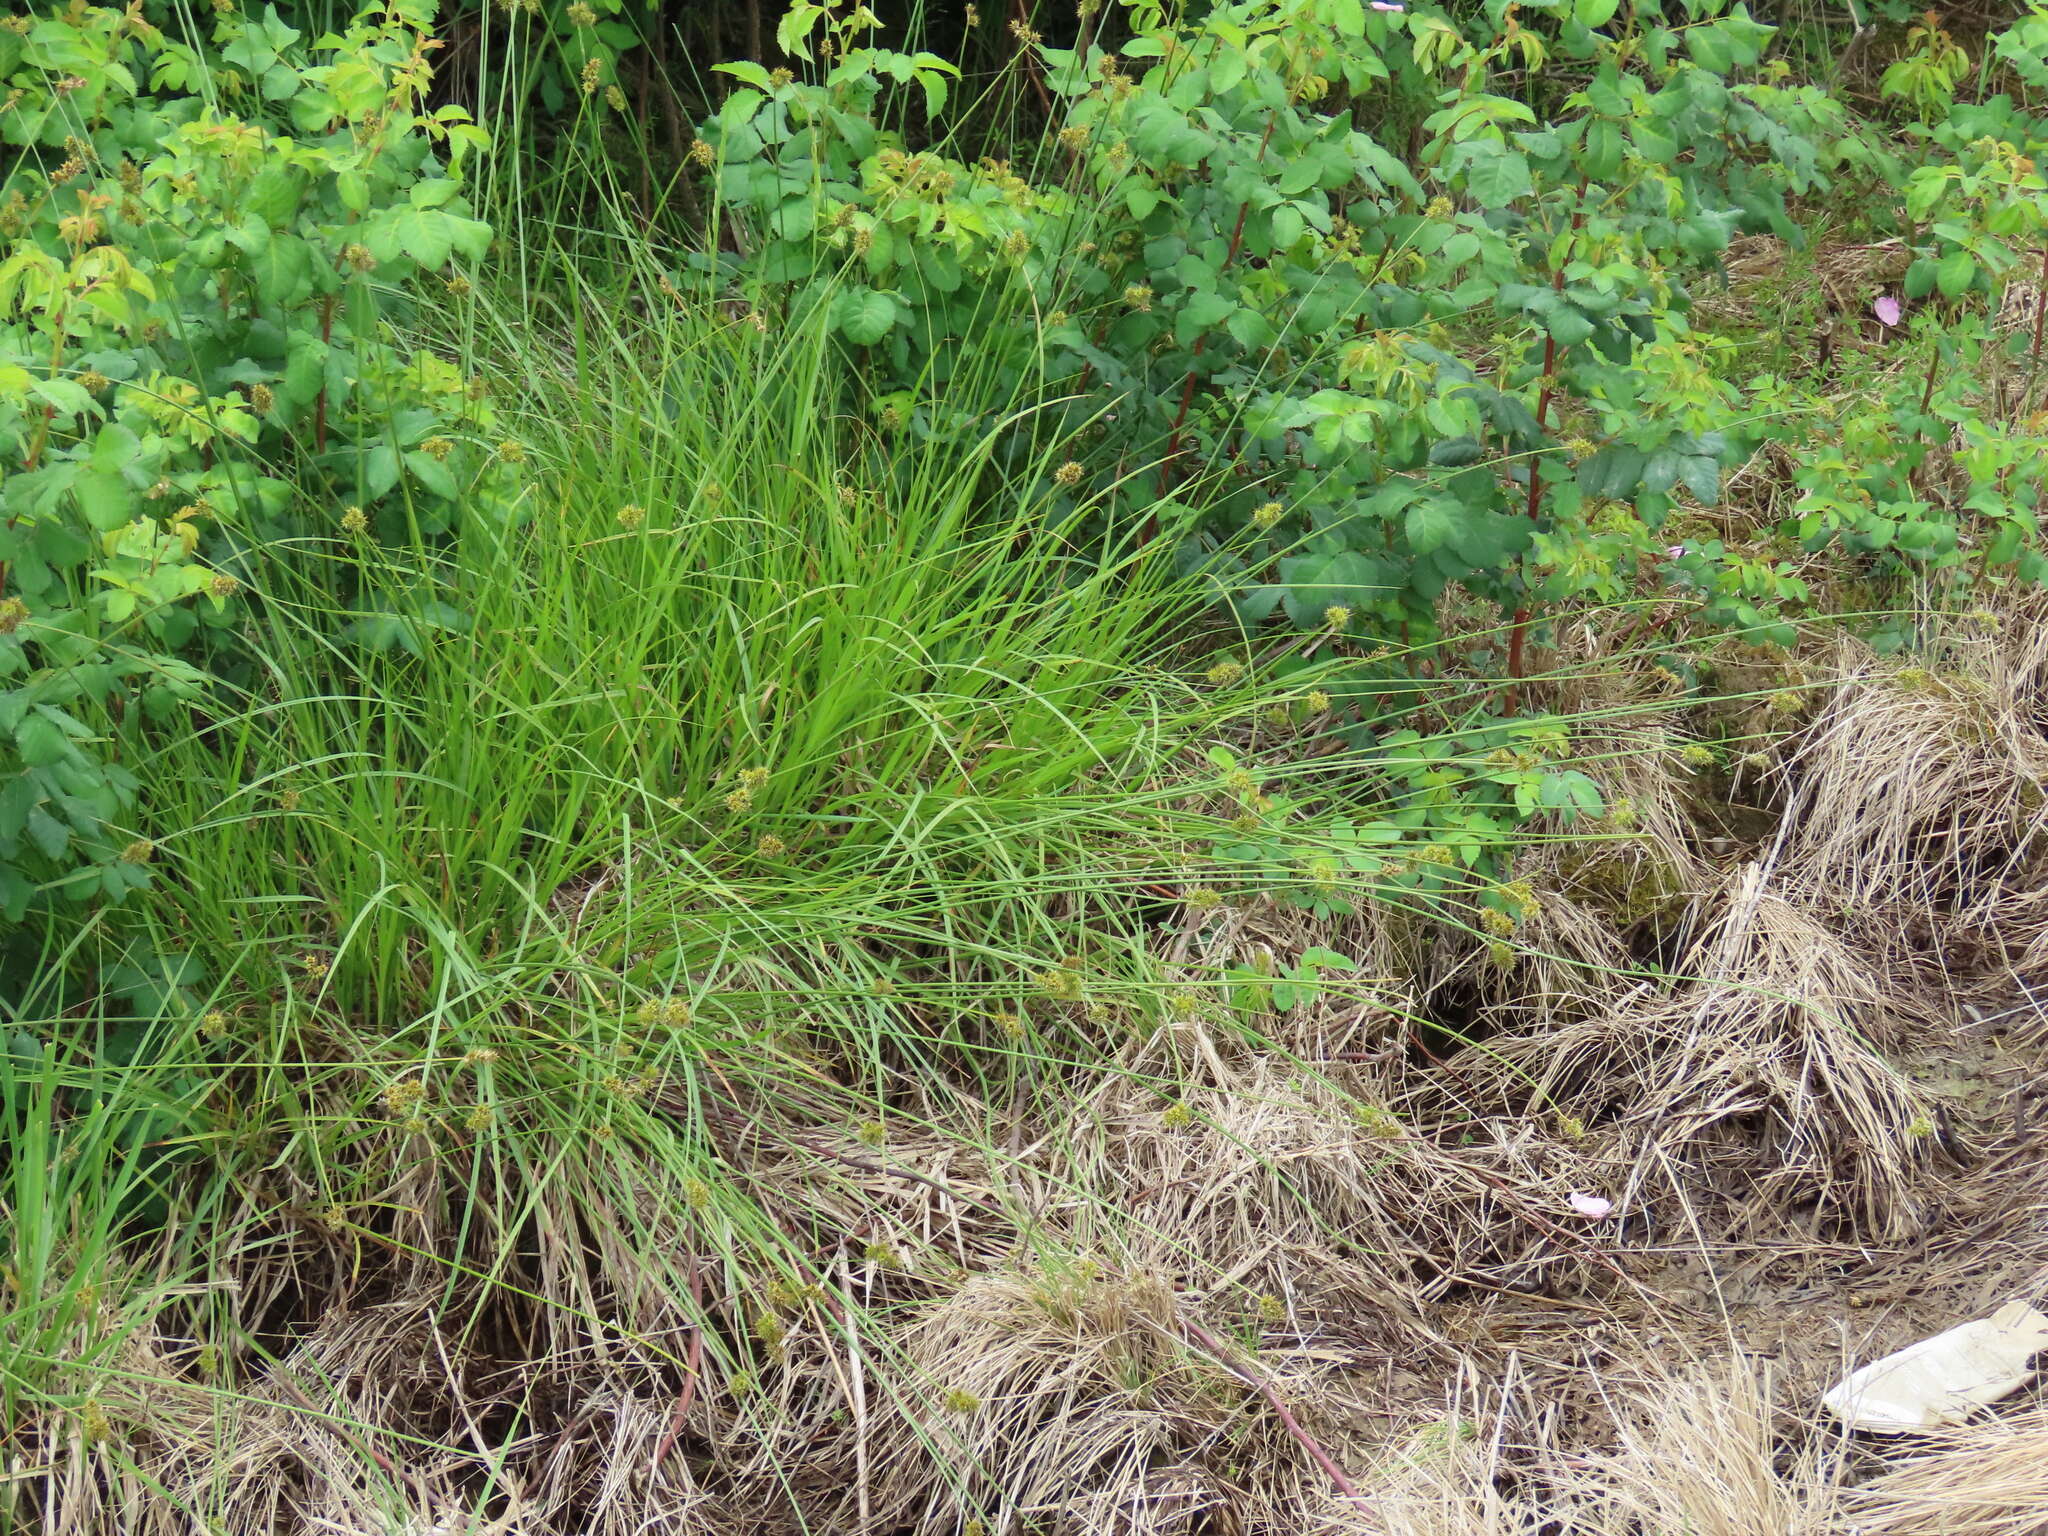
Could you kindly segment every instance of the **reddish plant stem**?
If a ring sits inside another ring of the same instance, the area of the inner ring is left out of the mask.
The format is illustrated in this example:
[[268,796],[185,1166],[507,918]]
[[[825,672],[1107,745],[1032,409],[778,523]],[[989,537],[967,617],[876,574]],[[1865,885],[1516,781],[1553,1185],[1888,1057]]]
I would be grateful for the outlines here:
[[1287,1432],[1317,1464],[1337,1489],[1371,1518],[1378,1519],[1378,1512],[1364,1497],[1356,1485],[1327,1452],[1297,1420],[1267,1378],[1231,1360],[1229,1348],[1212,1333],[1196,1322],[1183,1318],[1179,1324],[1190,1341],[1226,1370],[1259,1393]]
[[2044,341],[2044,321],[2048,321],[2048,245],[2044,245],[2041,252],[2041,270],[2039,275],[2030,353],[2030,369],[2038,374]]
[[703,1349],[702,1310],[703,1284],[699,1267],[693,1255],[689,1262],[689,1288],[692,1304],[698,1318],[691,1324],[685,1364],[685,1381],[665,1433],[654,1454],[649,1474],[657,1474],[679,1436],[698,1389]]
[[[51,433],[56,409],[54,403],[46,403],[40,420],[25,454],[24,471],[36,470]],[[55,340],[52,347],[48,376],[54,381],[60,372],[66,337],[69,303],[68,298],[54,312]]]
[[[1507,671],[1511,681],[1505,700],[1507,711],[1513,714],[1519,703],[1519,683],[1525,676],[1526,634],[1532,617],[1525,602],[1515,610],[1511,624]],[[1555,389],[1556,344],[1554,335],[1547,334],[1545,338],[1540,390],[1535,417],[1539,433],[1547,426],[1548,411]],[[1540,453],[1530,459],[1525,514],[1532,521],[1539,519],[1542,488]],[[1582,177],[1570,223],[1570,232],[1576,234],[1583,224],[1585,191],[1589,182]],[[1561,293],[1564,283],[1564,268],[1560,264],[1552,273],[1553,293]]]
[[[1519,689],[1515,685],[1525,677],[1525,643],[1531,615],[1525,602],[1515,610],[1510,631],[1508,662],[1508,675],[1512,682],[1506,696],[1506,709],[1513,714],[1519,702]],[[1539,430],[1545,426],[1552,389],[1552,380],[1555,362],[1555,338],[1546,335],[1543,368],[1544,382],[1540,391],[1536,418]],[[1527,496],[1525,506],[1526,516],[1533,521],[1539,519],[1542,482],[1540,457],[1532,457],[1529,464]],[[1554,288],[1562,288],[1562,271],[1555,278]]]
[[[1198,363],[1208,337],[1205,333],[1196,337],[1190,356],[1190,364],[1157,478],[1157,497],[1164,499],[1174,484],[1174,471],[1182,452],[1182,435],[1198,382]],[[1249,199],[1240,204],[1220,275],[1230,271],[1241,250],[1249,211]],[[1277,125],[1277,113],[1270,113],[1253,164],[1262,163]],[[1148,516],[1141,542],[1148,544],[1157,532],[1156,516]]]
[[[324,451],[327,433],[327,390],[324,381],[317,395],[314,427],[316,452]],[[321,338],[324,346],[331,344],[331,335],[335,305],[333,296],[329,295],[322,299],[322,315]]]

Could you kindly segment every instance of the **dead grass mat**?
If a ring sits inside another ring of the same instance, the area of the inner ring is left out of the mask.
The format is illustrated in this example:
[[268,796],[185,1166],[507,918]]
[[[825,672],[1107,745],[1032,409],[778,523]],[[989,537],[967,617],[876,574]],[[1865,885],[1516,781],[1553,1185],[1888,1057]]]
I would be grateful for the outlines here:
[[[1623,816],[1599,843],[1535,848],[1524,871],[1539,897],[1505,961],[1469,928],[1314,934],[1274,909],[1189,917],[1178,951],[1192,965],[1324,938],[1389,968],[1384,1004],[1300,1009],[1254,1041],[1189,1007],[1134,1044],[1120,1067],[1009,1107],[930,1102],[880,1149],[795,1102],[715,1107],[706,1129],[765,1219],[815,1253],[809,1278],[747,1274],[728,1234],[632,1179],[630,1159],[593,1160],[518,1246],[532,1258],[496,1287],[308,1223],[226,1225],[249,1255],[236,1308],[272,1317],[273,1346],[220,1390],[190,1342],[135,1328],[102,1434],[56,1414],[26,1428],[8,1489],[39,1529],[62,1533],[629,1532],[1219,1536],[1337,1531],[1453,1536],[2019,1535],[2048,1528],[2048,1408],[2024,1401],[1983,1423],[1894,1443],[1845,1438],[1814,1401],[1841,1370],[2048,1283],[2048,1196],[2038,1175],[2048,1039],[2028,998],[2048,960],[2042,853],[2048,630],[2027,611],[1959,637],[1935,664],[1907,668],[1842,648],[1815,672],[1813,713],[1763,770],[1781,814],[1767,838],[1744,845],[1703,815],[1686,722],[1654,698],[1625,703],[1577,748]],[[431,1166],[394,1145],[386,1207],[410,1213],[409,1246],[447,1249],[454,1209]],[[1589,1219],[1574,1193],[1612,1202]]]

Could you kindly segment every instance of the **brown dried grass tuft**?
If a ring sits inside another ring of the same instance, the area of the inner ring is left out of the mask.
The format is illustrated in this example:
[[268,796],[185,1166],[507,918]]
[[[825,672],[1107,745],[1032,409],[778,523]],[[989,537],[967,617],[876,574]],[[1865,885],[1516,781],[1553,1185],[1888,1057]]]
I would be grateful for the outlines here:
[[1563,1439],[1528,1384],[1509,1380],[1474,1416],[1448,1419],[1460,1433],[1430,1436],[1427,1454],[1406,1450],[1386,1463],[1374,1488],[1386,1517],[1383,1536],[1531,1536],[1538,1532],[1568,1532],[1570,1536],[1851,1536],[1835,1519],[1839,1467],[1823,1442],[1789,1445],[1784,1413],[1772,1400],[1770,1378],[1756,1363],[1738,1355],[1714,1362],[1673,1366],[1642,1358],[1602,1376],[1604,1444],[1575,1445]]
[[1585,1473],[1566,1482],[1588,1509],[1587,1536],[1621,1536],[1644,1531],[1686,1532],[1690,1536],[1826,1536],[1835,1531],[1833,1469],[1810,1449],[1784,1475],[1784,1429],[1772,1405],[1769,1379],[1755,1363],[1736,1355],[1714,1365],[1654,1371],[1622,1413],[1618,1448],[1588,1458]]
[[1674,1169],[1767,1212],[1824,1211],[1888,1238],[1917,1229],[1916,1177],[1931,1150],[1932,1106],[1921,1090],[1887,1063],[1881,1051],[1927,1020],[1835,932],[1771,887],[1762,868],[1752,864],[1726,882],[1668,993],[1639,988],[1606,1014],[1555,1030],[1505,1036],[1468,1055],[1469,1071],[1502,1096],[1620,1136],[1636,1169],[1635,1187],[1648,1187],[1653,1169]]
[[[924,1315],[904,1336],[912,1386],[875,1431],[870,1519],[922,1531],[955,1531],[971,1508],[984,1507],[1004,1522],[1149,1533],[1187,1531],[1223,1494],[1200,1458],[1205,1446],[1232,1439],[1243,1388],[1180,1344],[1175,1291],[1159,1276],[1124,1278],[1081,1258],[1060,1266],[975,1276]],[[1284,1462],[1281,1446],[1261,1448]]]
[[1935,1433],[1926,1452],[1846,1495],[1854,1529],[1866,1536],[2039,1536],[2048,1531],[2048,1408],[2037,1408],[2011,1417]]
[[1507,947],[1467,941],[1465,961],[1449,974],[1469,977],[1479,995],[1483,1025],[1488,1030],[1589,1016],[1602,1010],[1622,978],[1640,969],[1631,940],[1646,929],[1660,933],[1682,919],[1693,897],[1713,886],[1714,874],[1701,854],[1691,790],[1696,771],[1686,760],[1690,743],[1670,716],[1653,714],[1600,721],[1575,733],[1565,766],[1588,775],[1599,788],[1606,810],[1600,822],[1551,826],[1515,859],[1513,878],[1528,883],[1536,897]]
[[2002,643],[1989,623],[1949,645],[1947,666],[1894,665],[1846,647],[1836,663],[1837,686],[1788,759],[1788,834],[1781,868],[1788,886],[1806,903],[1855,927],[1860,940],[1902,971],[1928,965],[1944,980],[1997,966],[1995,933],[2010,933],[2010,902],[2026,903],[2038,888],[2043,838],[2048,836],[2048,741],[2042,734],[2039,642]]
[[[1784,1241],[1896,1242],[1921,1233],[1934,1138],[1931,1100],[1885,1059],[1932,1038],[1922,955],[1931,940],[1974,975],[1999,958],[1978,925],[2048,974],[2048,902],[2035,858],[2048,705],[2048,626],[1970,629],[1926,675],[1847,650],[1833,660],[1837,686],[1782,768],[1791,815],[1773,858],[1724,875],[1706,853],[1685,731],[1653,684],[1589,684],[1572,762],[1602,784],[1608,827],[1532,845],[1516,870],[1540,895],[1505,968],[1467,931],[1410,913],[1320,925],[1272,905],[1226,906],[1161,940],[1191,975],[1328,943],[1364,962],[1348,991],[1246,1025],[1191,1002],[1096,1058],[1043,1051],[1017,1097],[901,1093],[881,1142],[865,1137],[830,1064],[807,1059],[779,1079],[708,1087],[694,1109],[652,1104],[697,1135],[804,1273],[751,1272],[765,1246],[676,1196],[626,1135],[608,1148],[531,1139],[548,1198],[473,1201],[403,1138],[368,1136],[351,1218],[279,1230],[251,1216],[221,1305],[264,1336],[209,1401],[180,1341],[139,1337],[105,1412],[145,1478],[171,1495],[115,1525],[111,1460],[52,1418],[18,1442],[52,1472],[40,1504],[56,1529],[182,1536],[199,1509],[223,1531],[716,1532],[1040,1530],[1065,1536],[1268,1536],[1301,1531],[1409,1536],[1631,1536],[1684,1530],[1698,1536],[2022,1536],[2047,1497],[2041,1415],[1958,1433],[1841,1503],[1827,1441],[1739,1357],[1693,1373],[1660,1367],[1620,1320],[1657,1312],[1630,1246],[1738,1243],[1776,1221]],[[1460,986],[1476,994],[1479,1041],[1444,1063],[1414,1052],[1416,1009]],[[1520,1338],[1565,1357],[1605,1416],[1513,1385]],[[1509,1306],[1529,1330],[1508,1348],[1464,1334],[1447,1303]],[[1458,1383],[1449,1415],[1417,1429],[1413,1391],[1392,1408],[1394,1375]],[[493,1256],[495,1280],[411,1262],[401,1250]],[[1684,949],[1667,978],[1644,978],[1632,929]],[[1573,1190],[1613,1195],[1621,1222],[1595,1228],[1569,1214]],[[250,1192],[251,1209],[314,1208],[311,1188]],[[510,1210],[513,1232],[461,1228]]]

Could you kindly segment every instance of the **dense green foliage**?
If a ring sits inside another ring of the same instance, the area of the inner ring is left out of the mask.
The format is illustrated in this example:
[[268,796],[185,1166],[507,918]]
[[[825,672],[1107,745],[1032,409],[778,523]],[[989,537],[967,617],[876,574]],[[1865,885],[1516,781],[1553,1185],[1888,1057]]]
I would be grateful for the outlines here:
[[[857,423],[880,497],[904,494],[928,453],[958,455],[1035,508],[1027,545],[1060,581],[1160,551],[1230,622],[1201,664],[1214,684],[1273,681],[1373,768],[1392,805],[1306,832],[1295,801],[1267,796],[1209,844],[1233,877],[1321,912],[1351,910],[1336,874],[1391,895],[1501,877],[1517,825],[1604,813],[1592,783],[1550,763],[1564,738],[1516,697],[1550,619],[1617,604],[1678,676],[1717,629],[1781,646],[1817,610],[1803,556],[1839,549],[1886,635],[1883,591],[2038,577],[2044,422],[2030,405],[2041,327],[1999,324],[2002,290],[2046,246],[2039,12],[1992,40],[1984,68],[2022,93],[1959,99],[1965,54],[1931,21],[1910,29],[1879,90],[1915,120],[1900,137],[1766,59],[1773,33],[1740,7],[1620,8],[1605,0],[1444,12],[1341,0],[1236,0],[1183,13],[1140,2],[1108,18],[1086,7],[1070,48],[1013,24],[1014,68],[1047,110],[1006,159],[951,157],[962,73],[941,56],[880,46],[872,11],[837,1],[792,5],[772,41],[798,70],[728,63],[728,93],[679,166],[703,221],[663,265],[645,248],[619,269],[662,303],[772,334],[830,338],[831,410]],[[570,484],[532,486],[475,365],[409,338],[428,276],[458,329],[490,232],[464,201],[463,169],[490,147],[460,107],[431,105],[427,14],[398,4],[324,36],[221,6],[207,36],[177,36],[132,13],[76,8],[3,28],[9,252],[0,266],[8,526],[0,898],[13,921],[53,902],[115,901],[147,882],[158,847],[133,769],[274,669],[265,606],[313,614],[331,647],[409,654],[476,621],[460,572]],[[1731,371],[1689,314],[1738,231],[1799,238],[1794,202],[1849,191],[1903,232],[1904,276],[1873,324],[1914,359],[1844,396],[1811,374]],[[616,63],[637,41],[610,10],[571,7],[553,20],[582,89],[526,126],[623,108]],[[1723,538],[1701,521],[1733,469],[1765,450],[1788,456],[1799,495],[1769,544]],[[128,974],[187,976],[190,956],[143,948]],[[1988,414],[1974,381],[2018,368],[2024,385]],[[1411,864],[1376,850],[1418,833],[1444,856]],[[351,663],[343,687],[392,685]],[[493,856],[520,866],[522,827]]]
[[[512,507],[487,400],[453,363],[395,339],[405,281],[481,255],[489,233],[461,200],[461,161],[485,142],[460,108],[424,106],[428,75],[419,16],[396,6],[337,35],[308,40],[276,18],[223,14],[207,46],[179,42],[133,15],[93,9],[0,29],[0,77],[15,82],[0,134],[18,153],[0,197],[8,248],[0,272],[0,451],[9,459],[0,559],[10,582],[0,660],[7,788],[0,809],[0,911],[16,922],[41,898],[117,898],[146,879],[152,843],[136,833],[135,779],[109,744],[192,727],[209,675],[248,680],[251,657],[235,631],[255,566],[315,541],[445,539],[460,517],[502,521]],[[423,591],[400,607],[372,598],[355,622],[361,639],[385,643],[452,612]],[[325,564],[337,601],[360,596],[345,561]]]
[[[1639,829],[1555,674],[1607,667],[1645,695],[1702,698],[1732,655],[1772,720],[1802,709],[1795,645],[1817,623],[1903,648],[1935,614],[2048,580],[2043,315],[2048,306],[2048,12],[2037,3],[1978,46],[1893,6],[1867,93],[1792,66],[1784,34],[1722,0],[1401,5],[1325,0],[973,8],[947,18],[800,0],[748,38],[754,7],[696,9],[720,67],[691,75],[659,10],[628,0],[368,8],[47,4],[0,27],[0,1202],[17,1219],[0,1269],[0,1422],[106,1456],[128,1340],[156,1329],[189,1378],[234,1401],[326,1303],[293,1278],[240,1311],[240,1272],[335,1253],[438,1264],[475,1309],[530,1305],[676,1391],[678,1334],[615,1321],[689,1297],[709,1379],[787,1385],[778,1330],[818,1286],[816,1230],[781,1226],[720,1141],[760,1103],[786,1110],[788,1148],[838,1145],[836,1175],[954,1103],[1021,1120],[1084,1071],[1138,1082],[1184,1118],[1176,1030],[1267,1047],[1276,1017],[1369,990],[1342,926],[1412,935],[1505,968],[1545,902],[1515,865],[1540,840],[1633,847]],[[1275,912],[1317,941],[1211,961],[1193,941],[1220,912]],[[1729,301],[1730,262],[1767,246],[1788,312],[1762,320]],[[1867,255],[1839,296],[1798,277],[1828,243]],[[1673,751],[1703,774],[1748,747],[1741,728]],[[703,1311],[699,1248],[724,1265],[725,1311]],[[1656,870],[1622,904],[1668,902]]]
[[[1040,48],[1046,85],[1064,104],[1043,148],[971,167],[889,132],[893,83],[919,90],[936,121],[953,74],[942,60],[866,46],[871,20],[854,7],[797,6],[778,35],[787,50],[825,62],[814,82],[748,64],[703,139],[726,216],[743,224],[744,254],[716,257],[721,273],[781,313],[829,302],[847,343],[863,350],[861,409],[893,432],[953,432],[919,403],[962,352],[991,353],[1060,400],[1058,488],[1077,516],[1112,536],[1153,523],[1168,496],[1193,501],[1204,515],[1183,561],[1217,581],[1248,628],[1280,610],[1298,631],[1433,646],[1454,584],[1514,618],[1481,634],[1470,661],[1518,675],[1530,616],[1631,596],[1645,561],[1709,623],[1787,639],[1808,595],[1789,569],[1707,540],[1666,553],[1665,524],[1680,501],[1713,506],[1724,474],[1771,439],[1818,461],[1796,530],[1810,550],[1837,538],[1935,569],[1969,543],[1960,518],[1916,516],[1912,450],[1886,465],[1850,449],[1867,484],[1828,478],[1839,447],[1873,431],[1920,443],[1935,401],[1887,400],[1836,427],[1768,380],[1744,389],[1719,374],[1686,311],[1737,230],[1796,235],[1786,203],[1873,174],[1899,194],[1918,250],[1903,291],[1934,306],[1913,328],[1927,349],[2022,352],[2030,338],[1988,329],[2000,290],[2042,227],[2041,122],[2005,99],[1954,108],[1947,36],[1923,27],[1884,85],[1928,114],[1926,164],[1872,152],[1836,101],[1762,63],[1772,33],[1741,8],[1689,7],[1681,20],[1609,3],[1492,8],[1494,30],[1350,0],[1247,1],[1182,21],[1140,4],[1121,52]],[[2040,572],[2031,517],[2040,484],[2039,439],[1995,421],[1973,457],[1984,569]],[[1354,103],[1385,91],[1430,102],[1412,167],[1360,126]],[[1548,62],[1579,82],[1540,123],[1526,89]],[[2024,62],[2035,18],[1999,46]]]

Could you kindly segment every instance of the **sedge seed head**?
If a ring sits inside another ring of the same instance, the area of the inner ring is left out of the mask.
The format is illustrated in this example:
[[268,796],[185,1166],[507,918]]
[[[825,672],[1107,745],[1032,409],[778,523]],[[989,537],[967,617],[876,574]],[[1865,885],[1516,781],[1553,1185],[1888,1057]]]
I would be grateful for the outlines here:
[[620,508],[615,516],[619,526],[627,532],[637,531],[645,522],[647,514],[641,505],[629,503]]
[[111,1439],[113,1432],[111,1423],[103,1407],[97,1399],[88,1397],[80,1409],[80,1427],[82,1438],[89,1444],[103,1443]]
[[1523,918],[1533,918],[1541,911],[1541,901],[1533,885],[1528,879],[1519,879],[1502,884],[1499,889],[1501,897],[1519,909]]
[[1366,1134],[1377,1139],[1396,1139],[1403,1134],[1402,1124],[1396,1116],[1382,1106],[1374,1105],[1362,1105],[1356,1112],[1357,1123]]
[[1037,977],[1038,988],[1049,997],[1057,1001],[1076,1002],[1081,1000],[1083,989],[1082,978],[1073,970],[1062,967],[1043,970]]
[[387,1112],[395,1118],[406,1118],[415,1112],[422,1104],[426,1096],[425,1085],[415,1078],[404,1078],[386,1085],[381,1097]]

